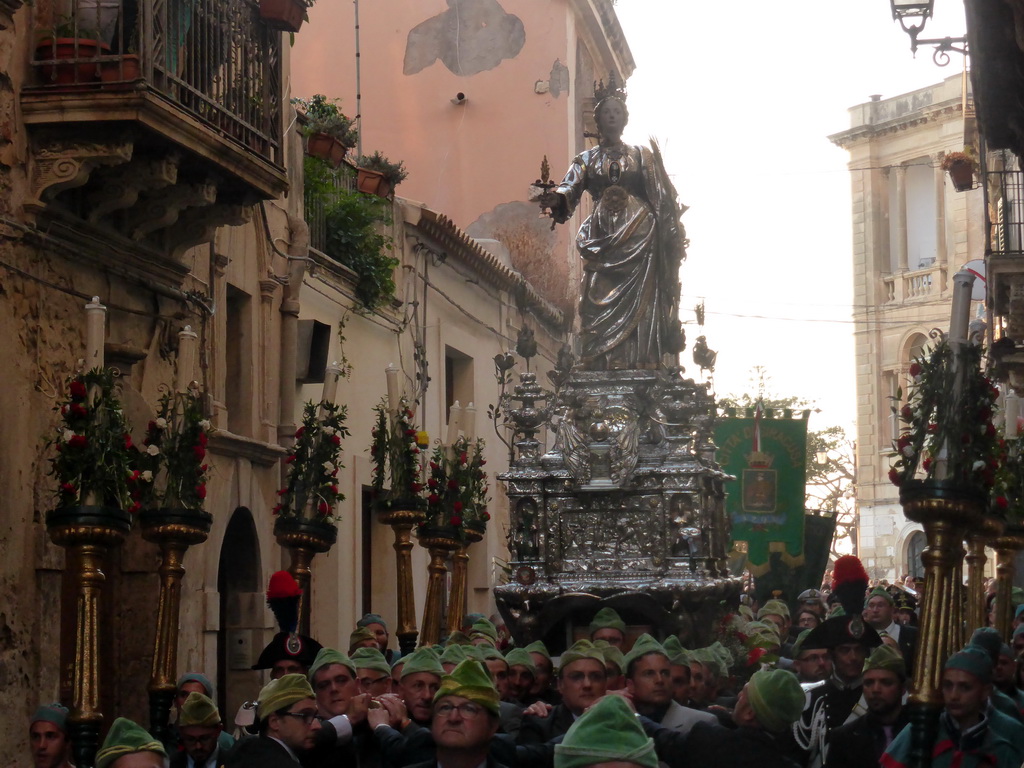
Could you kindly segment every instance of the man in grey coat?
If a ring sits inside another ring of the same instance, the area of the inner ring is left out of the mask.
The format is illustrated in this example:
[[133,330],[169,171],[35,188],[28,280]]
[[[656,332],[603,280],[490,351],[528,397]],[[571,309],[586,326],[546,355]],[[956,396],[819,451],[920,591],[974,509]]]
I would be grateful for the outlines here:
[[717,723],[717,719],[713,714],[683,706],[673,700],[671,665],[668,653],[662,645],[649,635],[645,634],[638,638],[632,649],[625,657],[626,685],[638,712],[666,728],[686,733],[698,722]]

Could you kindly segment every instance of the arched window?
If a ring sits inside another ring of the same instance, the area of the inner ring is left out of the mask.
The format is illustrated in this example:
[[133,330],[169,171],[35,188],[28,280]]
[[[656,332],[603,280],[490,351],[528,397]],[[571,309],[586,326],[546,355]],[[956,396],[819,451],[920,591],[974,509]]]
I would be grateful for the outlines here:
[[906,572],[910,574],[916,580],[923,579],[925,574],[921,556],[927,544],[926,535],[921,531],[915,531],[909,538],[907,544]]

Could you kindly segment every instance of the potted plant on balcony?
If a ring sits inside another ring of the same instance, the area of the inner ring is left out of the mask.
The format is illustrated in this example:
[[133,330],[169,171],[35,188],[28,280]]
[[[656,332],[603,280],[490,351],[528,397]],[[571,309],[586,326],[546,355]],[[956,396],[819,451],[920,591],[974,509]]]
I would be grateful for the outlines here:
[[308,9],[314,5],[317,0],[260,0],[260,17],[269,27],[292,33],[298,32],[303,22],[308,20]]
[[393,192],[395,187],[405,179],[408,174],[402,162],[392,163],[380,151],[375,151],[372,156],[360,156],[357,162],[357,188],[362,192],[376,195],[383,198],[388,198]]
[[67,85],[89,83],[96,81],[98,67],[97,58],[111,50],[103,40],[100,31],[77,24],[73,19],[65,17],[51,30],[47,30],[38,37],[35,49],[35,59],[45,79],[51,83],[59,85]]
[[975,164],[972,147],[965,146],[964,151],[957,151],[946,154],[943,158],[941,168],[949,173],[955,189],[959,191],[967,191],[973,188]]
[[343,114],[338,106],[338,99],[330,100],[320,93],[307,100],[293,98],[293,104],[300,108],[304,114],[303,124],[300,130],[306,138],[306,153],[320,158],[336,169],[340,165],[348,148],[356,146],[358,134],[353,125],[353,121]]

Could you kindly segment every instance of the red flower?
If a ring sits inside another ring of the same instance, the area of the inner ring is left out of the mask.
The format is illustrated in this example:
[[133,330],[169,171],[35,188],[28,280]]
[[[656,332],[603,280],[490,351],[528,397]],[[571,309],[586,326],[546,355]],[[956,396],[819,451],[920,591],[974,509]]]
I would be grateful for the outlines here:
[[294,462],[296,458],[296,454],[289,454],[284,460],[286,464],[290,464]]
[[294,436],[295,436],[296,439],[301,438],[304,433],[304,427],[299,427]]
[[331,436],[332,443],[336,446],[340,446],[342,441],[341,442],[341,437],[336,434]]
[[457,516],[452,516],[449,522],[453,527],[457,527],[461,525],[462,521],[461,517]]
[[410,485],[410,489],[412,493],[419,493],[423,488],[422,484],[413,481]]
[[77,493],[77,488],[72,482],[66,482],[61,485],[62,492],[69,494],[73,494]]
[[758,662],[767,652],[766,648],[756,647],[751,649],[747,657],[747,666],[751,666]]
[[995,503],[998,508],[1003,510],[1008,509],[1009,503],[1008,499],[1004,496],[999,496],[995,498]]
[[326,502],[322,501],[318,506],[318,510],[320,514],[326,516],[329,512],[329,506]]
[[87,390],[85,384],[81,381],[76,379],[71,382],[69,388],[69,392],[72,399],[79,401],[84,400],[87,394]]
[[911,436],[908,432],[900,435],[897,441],[897,448],[901,449],[907,446],[911,443]]
[[990,438],[996,436],[996,428],[991,422],[986,425],[986,437]]
[[925,471],[929,471],[932,465],[932,457],[927,457],[922,461],[922,466]]
[[460,455],[459,459],[460,463],[464,465],[467,463],[468,459],[467,452],[463,451]]
[[198,445],[193,447],[193,452],[196,460],[201,461],[205,458],[206,452],[205,448]]
[[208,444],[208,437],[205,431],[200,430],[199,434],[198,439],[199,444],[205,448]]
[[461,512],[463,508],[463,503],[459,501],[455,501],[453,505],[453,511],[457,513]]
[[71,437],[68,441],[68,445],[73,448],[83,448],[87,446],[87,440],[85,436],[76,434]]
[[126,433],[123,437],[124,437],[124,446],[126,450],[130,450],[133,446],[132,439],[130,435]]
[[928,424],[927,429],[928,433],[933,433],[937,432],[938,428],[938,424],[933,422]]
[[897,486],[901,485],[903,481],[903,477],[899,469],[894,467],[889,470],[888,477],[891,483]]
[[73,403],[70,408],[70,412],[72,416],[79,417],[85,417],[89,414],[87,408],[82,405],[77,403]]
[[129,509],[128,511],[131,513],[137,513],[141,508],[141,504],[139,501],[135,501]]
[[158,428],[155,421],[152,420],[148,422],[147,428],[147,432],[153,432],[157,430]]
[[205,473],[208,469],[208,465],[204,463],[199,467],[199,471]]
[[481,466],[486,464],[487,463],[485,459],[481,458],[480,460],[480,464]]
[[439,503],[440,497],[436,494],[431,493],[428,497],[428,502],[433,505]]
[[447,485],[448,489],[457,489],[458,487],[458,481],[453,478],[448,480]]
[[486,512],[483,512],[482,516],[485,521],[490,521],[491,517],[489,513],[485,511]]
[[283,496],[288,492],[288,488],[282,488],[277,491],[278,496]]
[[922,372],[922,367],[919,363],[915,362],[910,365],[909,372],[912,377],[918,377]]
[[905,421],[911,421],[913,413],[909,405],[904,405],[900,412],[901,418]]
[[430,460],[429,465],[429,466],[432,471],[436,471],[439,469],[439,465],[435,462]]
[[410,409],[406,409],[406,418],[411,419],[413,418],[414,414],[412,410]]
[[200,484],[195,487],[195,495],[200,499],[206,499],[207,492],[205,484]]
[[335,494],[336,496],[340,492],[338,487],[339,486],[331,484],[330,489],[331,493]]
[[276,504],[272,509],[272,514],[277,516],[280,512],[282,508],[282,504]]
[[439,484],[436,478],[431,477],[427,480],[427,484],[429,488],[433,489],[437,488]]

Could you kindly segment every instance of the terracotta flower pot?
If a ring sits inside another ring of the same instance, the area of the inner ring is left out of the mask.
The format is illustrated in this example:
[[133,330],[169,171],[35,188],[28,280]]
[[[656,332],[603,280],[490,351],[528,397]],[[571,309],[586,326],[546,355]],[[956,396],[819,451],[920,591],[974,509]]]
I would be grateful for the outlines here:
[[361,192],[368,194],[372,194],[384,198],[388,198],[392,191],[392,186],[381,172],[361,167],[357,169],[357,189]]
[[96,80],[99,63],[89,60],[109,51],[109,46],[96,40],[90,39],[62,38],[50,38],[39,41],[35,50],[36,61],[69,60],[67,63],[41,64],[40,69],[47,82],[61,85],[92,82]]
[[260,16],[267,25],[273,28],[293,33],[298,32],[302,25],[306,15],[306,6],[303,0],[260,0]]
[[102,63],[100,67],[100,80],[105,83],[131,83],[141,78],[141,71],[139,57],[135,54],[125,54],[120,60]]
[[308,136],[306,150],[309,155],[320,158],[335,168],[340,167],[348,148],[337,139],[327,134],[318,133]]
[[974,182],[974,164],[968,161],[959,161],[951,164],[948,170],[949,174],[954,186],[957,191],[968,191],[973,188]]

